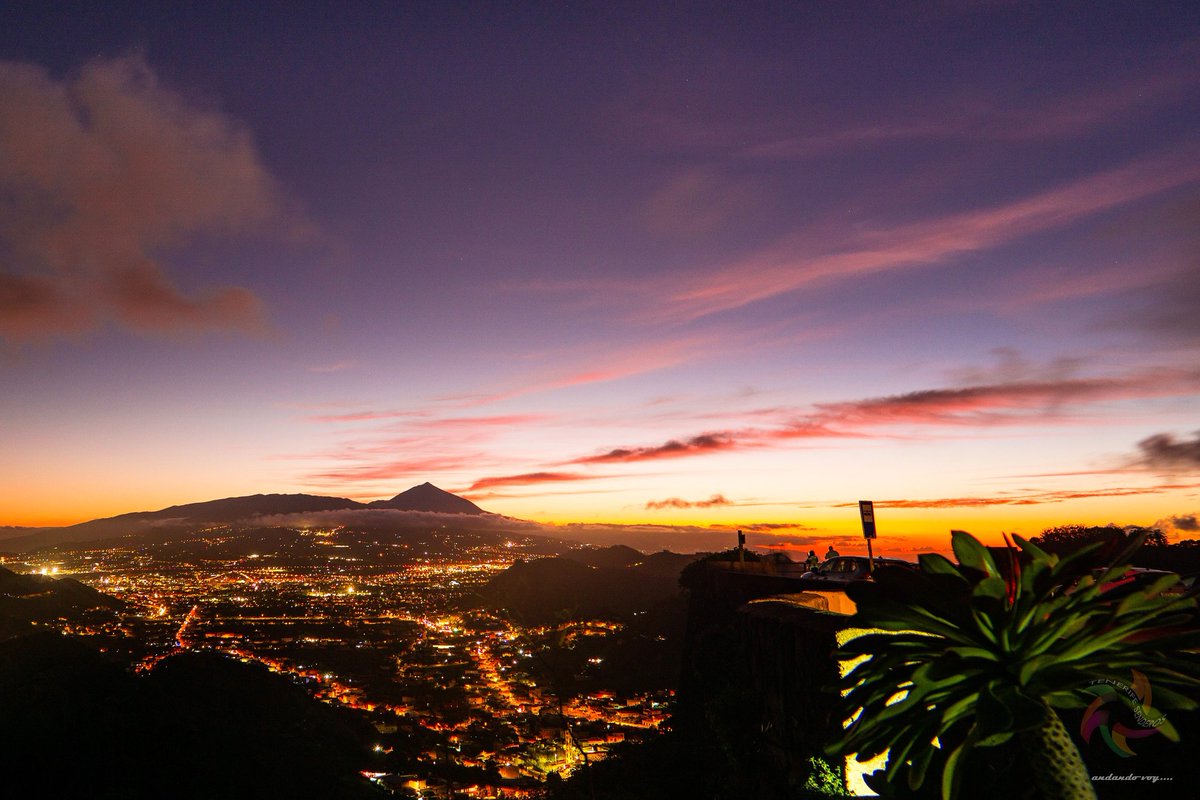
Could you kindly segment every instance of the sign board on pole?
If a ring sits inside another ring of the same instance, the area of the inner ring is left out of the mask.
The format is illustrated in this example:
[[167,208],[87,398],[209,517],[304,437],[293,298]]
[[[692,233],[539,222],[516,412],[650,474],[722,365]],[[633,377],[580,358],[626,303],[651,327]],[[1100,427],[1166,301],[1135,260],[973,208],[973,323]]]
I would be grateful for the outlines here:
[[859,506],[864,538],[869,540],[876,538],[876,528],[872,501],[859,501]]

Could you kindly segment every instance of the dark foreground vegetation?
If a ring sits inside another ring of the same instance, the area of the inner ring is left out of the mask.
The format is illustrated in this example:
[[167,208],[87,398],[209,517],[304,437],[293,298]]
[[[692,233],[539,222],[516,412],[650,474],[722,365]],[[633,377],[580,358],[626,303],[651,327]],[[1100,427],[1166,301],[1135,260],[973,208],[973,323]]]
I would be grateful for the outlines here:
[[[889,770],[868,778],[883,797],[1054,800],[1065,798],[1194,798],[1200,782],[1200,651],[1195,594],[1178,575],[1149,575],[1134,588],[1114,589],[1131,566],[1175,571],[1190,580],[1200,569],[1200,542],[1169,543],[1154,529],[1064,526],[1007,549],[983,548],[966,534],[955,534],[955,560],[923,557],[920,572],[897,570],[850,589],[860,614],[839,620],[763,596],[757,599],[728,581],[722,586],[702,563],[685,570],[682,582],[690,593],[689,628],[676,713],[670,730],[646,745],[627,749],[556,790],[554,798],[628,800],[669,796],[704,798],[817,798],[843,795],[839,766],[843,753],[893,751]],[[838,657],[872,654],[872,659],[843,680],[836,667]],[[1082,728],[1089,707],[1104,715],[1085,738]],[[839,632],[852,626],[880,632],[853,640]],[[868,709],[848,732],[840,724],[860,707]],[[1112,732],[1131,731],[1124,753]],[[912,700],[889,705],[903,688]],[[1148,683],[1135,687],[1137,671]]]
[[77,639],[50,632],[24,636],[0,643],[0,704],[5,732],[0,764],[7,797],[124,799],[193,798],[367,798],[380,796],[358,773],[367,750],[366,732],[355,719],[309,697],[303,689],[255,664],[245,664],[215,653],[183,654],[161,661],[151,673],[135,674]]

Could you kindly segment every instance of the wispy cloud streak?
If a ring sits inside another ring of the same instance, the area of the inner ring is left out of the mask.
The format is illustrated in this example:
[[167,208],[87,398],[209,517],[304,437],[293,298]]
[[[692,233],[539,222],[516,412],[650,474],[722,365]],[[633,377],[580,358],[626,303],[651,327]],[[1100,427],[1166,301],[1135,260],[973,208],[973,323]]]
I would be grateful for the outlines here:
[[735,432],[729,431],[705,433],[680,440],[673,439],[661,444],[648,446],[616,448],[600,454],[579,458],[569,463],[592,464],[611,462],[625,462],[644,461],[665,458],[674,458],[733,449],[739,445],[739,437]]
[[830,247],[828,231],[799,233],[774,246],[730,264],[678,290],[665,290],[664,307],[653,314],[666,319],[687,320],[734,309],[821,282],[846,280],[868,275],[941,263],[961,255],[991,249],[1038,232],[1058,228],[1159,193],[1200,180],[1200,161],[1191,150],[1140,161],[1006,204],[847,235]]
[[710,351],[719,342],[714,335],[693,335],[651,344],[641,344],[629,347],[610,347],[600,355],[584,356],[585,366],[564,369],[533,375],[518,386],[494,392],[457,397],[441,398],[468,408],[491,404],[524,396],[623,379],[684,364]]
[[308,475],[308,480],[312,485],[339,486],[345,483],[376,481],[396,481],[400,479],[415,478],[443,472],[458,471],[475,467],[488,456],[482,453],[465,453],[443,456],[420,456],[407,458],[362,460],[342,466],[334,466]]
[[777,139],[749,147],[739,152],[744,157],[788,160],[814,158],[888,143],[920,140],[968,138],[974,141],[998,140],[1016,142],[1065,138],[1085,133],[1118,118],[1144,112],[1166,103],[1175,102],[1195,86],[1200,76],[1190,52],[1159,60],[1157,67],[1146,74],[1118,82],[1110,81],[1082,88],[1070,95],[1057,91],[1047,98],[1017,108],[993,98],[973,97],[967,103],[959,96],[920,111],[920,118],[865,123],[832,130],[810,132]]
[[550,483],[593,480],[612,476],[563,472],[534,472],[504,476],[497,476],[479,479],[470,485],[466,491],[475,492],[501,487],[525,486]]
[[677,509],[706,508],[733,505],[732,501],[728,500],[724,495],[715,494],[706,500],[690,501],[675,497],[668,498],[660,501],[649,501],[644,505],[647,510]]
[[[777,410],[778,425],[771,427],[751,427],[708,432],[659,444],[615,448],[567,462],[578,464],[622,463],[704,455],[762,446],[783,440],[859,438],[902,427],[977,427],[1055,422],[1063,422],[1073,407],[1086,403],[1166,396],[1185,396],[1200,392],[1200,372],[1163,369],[1115,377],[1065,378],[1054,380],[1019,381],[954,388],[923,390],[904,394],[840,403],[819,404],[807,411]],[[1155,440],[1151,449],[1183,458],[1190,452],[1190,444]]]
[[[923,499],[892,499],[875,501],[875,505],[882,508],[911,509],[966,508],[1001,506],[1028,506],[1060,503],[1075,500],[1087,500],[1101,498],[1143,496],[1200,488],[1200,483],[1173,483],[1146,487],[1125,487],[1090,490],[1068,490],[966,497]],[[834,507],[853,507],[853,503],[839,503]]]

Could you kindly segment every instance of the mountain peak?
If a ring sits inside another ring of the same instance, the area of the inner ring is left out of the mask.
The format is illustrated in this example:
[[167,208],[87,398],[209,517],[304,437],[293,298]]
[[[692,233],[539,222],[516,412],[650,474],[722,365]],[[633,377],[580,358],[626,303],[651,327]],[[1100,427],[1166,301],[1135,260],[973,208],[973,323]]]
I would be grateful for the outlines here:
[[374,501],[368,505],[372,508],[383,508],[412,511],[420,511],[442,513],[455,513],[476,515],[486,513],[473,503],[466,499],[445,491],[427,481],[404,491],[389,500]]

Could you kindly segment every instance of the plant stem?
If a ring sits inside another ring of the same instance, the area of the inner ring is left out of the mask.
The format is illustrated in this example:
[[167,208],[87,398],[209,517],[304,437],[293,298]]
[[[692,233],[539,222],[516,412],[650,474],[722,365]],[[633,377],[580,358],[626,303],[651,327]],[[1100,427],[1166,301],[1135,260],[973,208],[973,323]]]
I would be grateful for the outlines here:
[[1043,718],[1038,726],[1019,734],[1020,743],[1036,785],[1044,800],[1096,800],[1094,789],[1080,754],[1055,711],[1043,700]]

